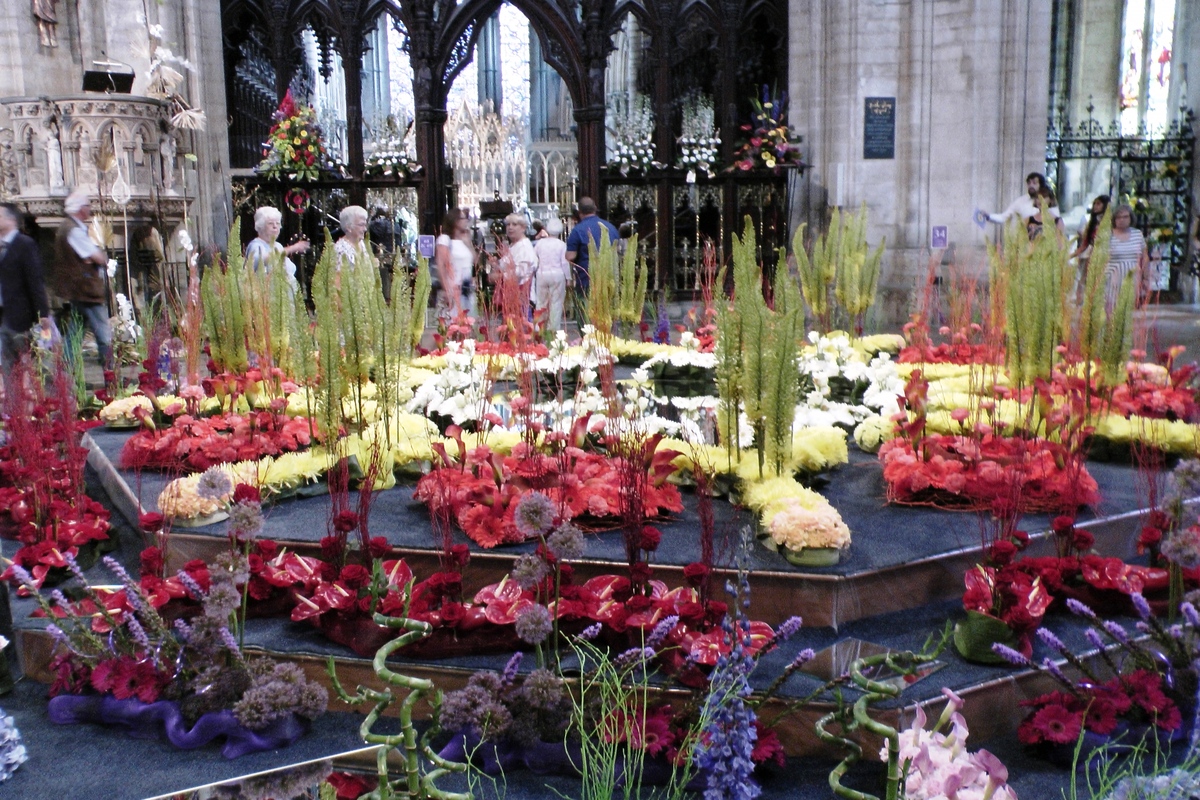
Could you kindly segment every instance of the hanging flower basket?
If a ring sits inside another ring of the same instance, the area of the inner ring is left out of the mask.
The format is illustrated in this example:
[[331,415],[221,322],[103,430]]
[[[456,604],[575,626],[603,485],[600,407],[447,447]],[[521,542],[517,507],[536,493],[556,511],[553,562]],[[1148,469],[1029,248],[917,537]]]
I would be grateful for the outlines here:
[[189,728],[177,703],[170,701],[159,701],[148,704],[136,699],[119,700],[111,695],[78,695],[60,694],[49,701],[48,711],[51,720],[57,724],[95,723],[125,727],[129,736],[136,738],[164,738],[179,749],[196,749],[223,737],[222,755],[230,759],[256,752],[288,746],[307,732],[310,723],[307,719],[291,713],[256,731],[249,730],[238,722],[232,711],[226,710],[204,714]]

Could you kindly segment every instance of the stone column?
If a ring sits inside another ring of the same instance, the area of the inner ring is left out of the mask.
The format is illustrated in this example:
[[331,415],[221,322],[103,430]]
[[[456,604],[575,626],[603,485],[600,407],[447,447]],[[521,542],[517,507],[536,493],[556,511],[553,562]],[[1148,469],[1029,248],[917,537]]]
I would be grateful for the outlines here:
[[600,182],[601,167],[605,160],[605,150],[604,127],[606,108],[601,104],[577,107],[574,111],[574,116],[577,123],[577,135],[579,154],[578,196],[590,196],[603,203]]

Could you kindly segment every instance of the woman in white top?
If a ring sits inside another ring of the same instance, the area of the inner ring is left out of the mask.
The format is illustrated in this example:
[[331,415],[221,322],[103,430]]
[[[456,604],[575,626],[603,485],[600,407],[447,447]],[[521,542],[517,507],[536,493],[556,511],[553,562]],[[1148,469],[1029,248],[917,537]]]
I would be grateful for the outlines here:
[[444,322],[454,322],[464,313],[473,317],[475,313],[474,270],[476,255],[471,238],[470,224],[466,215],[461,209],[451,209],[443,219],[442,234],[436,239],[435,262],[435,275],[439,284],[436,303],[438,318]]
[[535,318],[551,332],[561,329],[567,282],[571,267],[566,259],[567,245],[561,238],[563,227],[561,220],[555,218],[548,221],[545,226],[545,236],[536,240],[534,249],[537,260],[535,279]]
[[368,223],[368,214],[365,208],[355,205],[344,207],[338,218],[344,235],[335,243],[335,252],[337,256],[337,270],[341,269],[343,264],[354,264],[358,253],[363,250],[363,243]]
[[261,207],[256,210],[254,221],[258,237],[251,241],[245,252],[245,263],[254,271],[269,270],[274,256],[283,253],[283,265],[290,283],[296,283],[296,266],[288,256],[295,254],[307,252],[310,246],[308,241],[302,240],[286,247],[276,242],[281,229],[281,211],[272,207]]
[[506,276],[515,278],[526,300],[526,316],[528,316],[527,304],[530,293],[531,283],[537,264],[533,244],[527,235],[527,220],[522,215],[514,213],[505,217],[507,248],[502,251],[497,265]]
[[1148,260],[1144,237],[1139,229],[1132,227],[1133,213],[1130,206],[1122,204],[1116,207],[1112,219],[1113,230],[1109,245],[1109,254],[1105,272],[1105,299],[1107,312],[1111,313],[1115,304],[1125,277],[1134,272],[1134,286],[1139,299],[1141,295],[1141,282],[1144,269]]

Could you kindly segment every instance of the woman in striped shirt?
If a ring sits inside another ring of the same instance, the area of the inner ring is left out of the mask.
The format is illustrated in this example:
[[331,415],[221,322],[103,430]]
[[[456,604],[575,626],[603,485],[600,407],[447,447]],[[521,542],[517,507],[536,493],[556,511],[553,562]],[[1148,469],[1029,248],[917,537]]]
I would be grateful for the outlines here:
[[1141,231],[1132,226],[1133,214],[1130,206],[1122,204],[1117,207],[1112,218],[1113,231],[1110,241],[1108,261],[1105,270],[1105,299],[1107,312],[1111,313],[1125,277],[1134,272],[1135,290],[1140,298],[1143,272],[1148,260],[1145,242]]

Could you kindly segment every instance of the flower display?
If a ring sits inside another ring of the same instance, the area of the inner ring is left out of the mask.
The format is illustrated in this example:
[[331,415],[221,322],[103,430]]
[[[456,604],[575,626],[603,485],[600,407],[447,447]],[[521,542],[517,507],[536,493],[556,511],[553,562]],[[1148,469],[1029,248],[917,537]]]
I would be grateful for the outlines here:
[[202,471],[218,464],[250,460],[302,450],[312,444],[312,428],[308,419],[263,411],[249,414],[224,414],[199,418],[181,413],[166,431],[141,430],[125,442],[121,455],[122,465],[127,468],[150,468],[184,471]]
[[632,169],[648,170],[662,165],[656,161],[653,141],[655,122],[652,103],[647,96],[635,93],[632,97],[611,107],[608,114],[615,141],[610,149],[609,166],[626,175]]
[[685,101],[682,112],[682,134],[678,141],[679,145],[678,165],[687,171],[688,183],[694,182],[697,174],[702,173],[711,178],[714,174],[713,167],[718,160],[721,141],[720,136],[714,122],[714,112],[711,99],[704,95],[695,95]]
[[[951,796],[992,798],[996,800],[1016,800],[1016,793],[1006,785],[1010,773],[1001,761],[987,750],[971,752],[965,747],[969,732],[965,721],[960,713],[962,702],[953,698],[931,730],[926,728],[926,716],[920,705],[915,708],[912,725],[900,733],[899,761],[905,768],[904,796],[910,800],[933,800]],[[888,751],[886,745],[879,754],[882,761],[888,761]]]
[[772,517],[768,530],[771,539],[778,545],[797,551],[807,547],[843,549],[850,544],[850,531],[834,508],[827,503],[814,504],[813,508],[806,507],[799,499],[790,498],[787,505]]
[[753,96],[750,100],[752,108],[751,122],[739,126],[747,137],[735,155],[733,164],[727,170],[747,171],[764,167],[778,172],[783,166],[802,165],[799,144],[801,140],[787,121],[787,96],[786,91],[778,98],[772,96],[768,87],[764,84],[761,99]]
[[20,733],[16,727],[12,716],[0,714],[0,782],[8,780],[19,766],[29,759]]
[[155,407],[152,401],[143,395],[138,394],[114,400],[103,407],[98,414],[99,419],[107,425],[120,426],[140,425],[141,421],[154,413]]
[[412,122],[402,131],[394,115],[388,115],[381,130],[376,137],[374,145],[364,163],[365,174],[369,176],[394,177],[402,179],[418,172],[421,168],[410,155],[407,143],[408,135],[412,128]]
[[259,173],[270,178],[298,181],[312,181],[318,178],[327,158],[321,132],[312,106],[296,103],[289,88],[274,116],[275,122],[263,147],[263,161],[256,167]]

